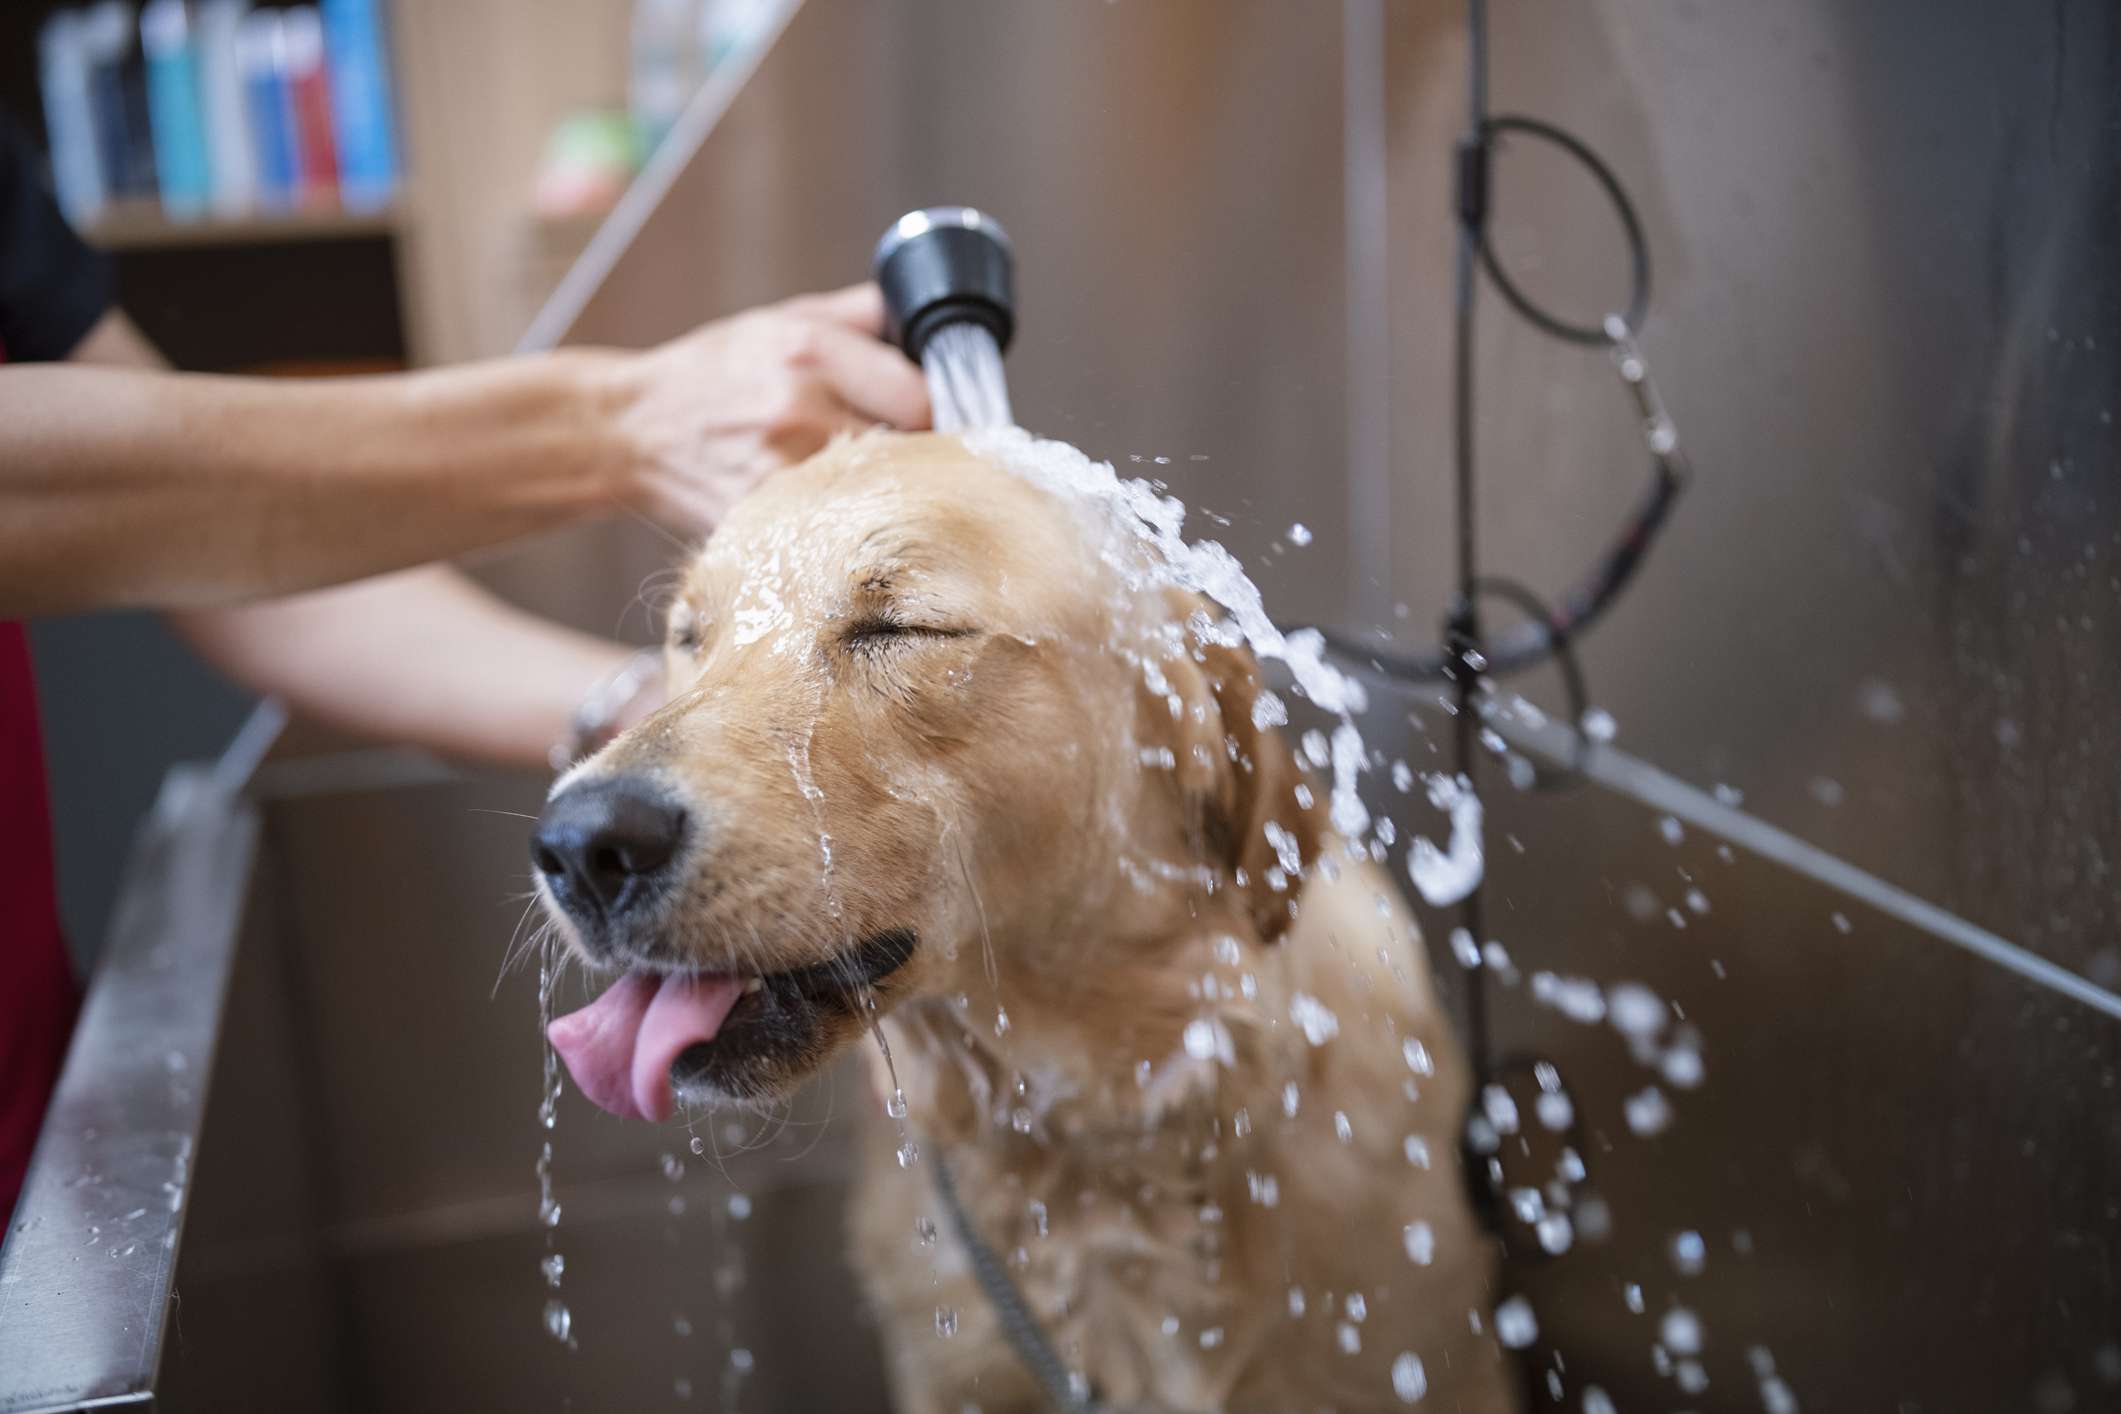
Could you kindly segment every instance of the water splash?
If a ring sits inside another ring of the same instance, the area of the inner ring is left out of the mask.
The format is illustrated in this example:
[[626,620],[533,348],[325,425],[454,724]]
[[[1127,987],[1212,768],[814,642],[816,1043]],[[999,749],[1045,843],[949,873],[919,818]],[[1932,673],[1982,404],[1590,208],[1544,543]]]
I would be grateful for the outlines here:
[[1426,838],[1417,836],[1411,845],[1407,865],[1410,878],[1429,905],[1440,908],[1459,903],[1477,887],[1485,874],[1482,840],[1483,809],[1467,778],[1438,775],[1430,777],[1427,795],[1432,805],[1449,814],[1450,830],[1448,848],[1440,849]]
[[[1186,506],[1147,481],[1120,477],[1109,462],[1097,462],[1066,443],[1042,440],[1014,427],[989,427],[965,435],[973,451],[1070,504],[1092,511],[1090,529],[1103,532],[1092,544],[1131,594],[1172,587],[1198,595],[1222,609],[1220,624],[1200,615],[1185,626],[1205,641],[1228,647],[1247,646],[1257,659],[1282,663],[1304,696],[1354,734],[1354,718],[1368,705],[1361,685],[1327,662],[1323,637],[1308,629],[1285,634],[1269,616],[1261,592],[1232,553],[1216,541],[1185,539]],[[1344,772],[1338,750],[1330,814],[1336,828],[1351,839],[1367,828],[1369,814],[1355,790],[1355,776],[1367,763],[1359,751],[1349,752]],[[1262,729],[1287,723],[1286,711],[1271,692],[1261,692],[1254,706],[1254,723]],[[1342,739],[1359,744],[1359,733]]]

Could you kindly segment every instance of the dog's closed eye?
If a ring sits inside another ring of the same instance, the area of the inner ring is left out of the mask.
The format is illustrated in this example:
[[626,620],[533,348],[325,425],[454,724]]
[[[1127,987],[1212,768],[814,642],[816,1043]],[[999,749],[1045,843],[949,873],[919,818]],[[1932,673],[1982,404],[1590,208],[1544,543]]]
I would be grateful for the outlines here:
[[849,651],[866,654],[880,654],[919,640],[955,639],[970,636],[974,631],[967,627],[930,624],[887,616],[875,615],[855,620],[848,625],[842,635],[842,643]]

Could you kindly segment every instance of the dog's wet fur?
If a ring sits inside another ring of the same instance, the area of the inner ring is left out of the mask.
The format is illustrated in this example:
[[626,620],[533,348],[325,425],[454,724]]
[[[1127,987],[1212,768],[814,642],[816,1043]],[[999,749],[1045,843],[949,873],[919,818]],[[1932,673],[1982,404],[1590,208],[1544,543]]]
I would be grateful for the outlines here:
[[[1494,1261],[1463,1197],[1455,1139],[1468,1091],[1464,1063],[1437,1006],[1413,925],[1388,878],[1333,836],[1282,735],[1255,723],[1258,665],[1202,628],[1201,604],[1170,589],[1128,589],[1123,555],[1095,515],[943,437],[877,433],[838,443],[740,503],[689,570],[670,614],[670,702],[578,769],[574,780],[641,777],[680,799],[692,825],[656,894],[593,938],[562,925],[593,962],[760,977],[712,1043],[688,1048],[672,1071],[687,1103],[772,1102],[817,1073],[882,1019],[920,1146],[949,1163],[973,1222],[1008,1263],[1056,1349],[1099,1401],[1131,1409],[1397,1408],[1390,1367],[1404,1350],[1423,1359],[1433,1408],[1512,1409],[1504,1360],[1484,1329]],[[856,1264],[881,1324],[896,1406],[903,1412],[1041,1409],[1045,1401],[1003,1339],[925,1174],[896,1163],[897,1129],[880,1115],[852,1218]],[[1403,1233],[1427,1223],[1435,1259],[1418,1266]],[[1292,1018],[1292,1006],[1338,1027],[1319,1045]],[[1301,851],[1301,879],[1280,869],[1274,839]],[[880,1094],[891,1084],[876,1046],[862,1047]],[[959,1313],[954,1336],[938,1335],[938,1308]]]

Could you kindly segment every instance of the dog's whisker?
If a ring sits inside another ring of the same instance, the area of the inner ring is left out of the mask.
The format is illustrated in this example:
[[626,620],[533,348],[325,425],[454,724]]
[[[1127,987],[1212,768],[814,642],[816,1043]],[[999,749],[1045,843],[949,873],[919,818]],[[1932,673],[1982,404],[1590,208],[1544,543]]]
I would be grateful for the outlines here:
[[489,996],[489,1000],[498,995],[499,988],[510,971],[527,959],[542,938],[555,931],[550,919],[545,920],[525,934],[525,927],[538,905],[537,893],[534,889],[528,896],[524,908],[511,932],[510,941],[504,953]]

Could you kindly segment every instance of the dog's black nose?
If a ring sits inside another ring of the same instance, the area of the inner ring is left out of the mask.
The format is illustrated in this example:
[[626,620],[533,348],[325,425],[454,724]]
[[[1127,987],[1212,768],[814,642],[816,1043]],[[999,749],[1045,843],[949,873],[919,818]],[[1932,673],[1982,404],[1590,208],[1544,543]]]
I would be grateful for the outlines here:
[[656,787],[637,778],[618,776],[575,783],[548,802],[532,835],[532,860],[557,899],[572,912],[613,917],[657,891],[656,875],[676,855],[685,835],[688,814]]

